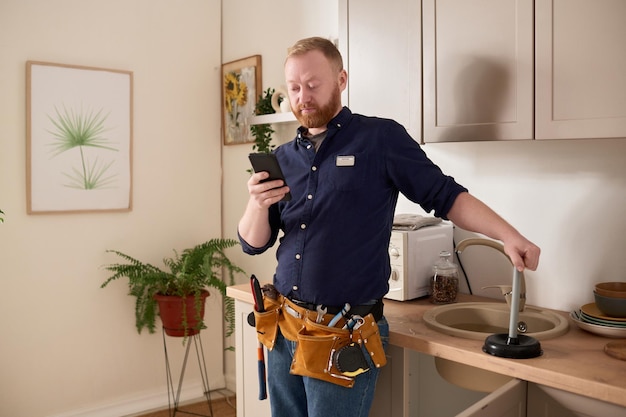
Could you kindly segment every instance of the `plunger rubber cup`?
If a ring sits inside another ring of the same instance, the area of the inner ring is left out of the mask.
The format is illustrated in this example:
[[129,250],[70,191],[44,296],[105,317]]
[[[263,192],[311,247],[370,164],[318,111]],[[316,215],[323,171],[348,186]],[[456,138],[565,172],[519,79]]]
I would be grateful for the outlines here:
[[532,337],[524,335],[519,335],[515,338],[511,338],[508,334],[494,334],[487,337],[483,346],[483,351],[494,356],[515,359],[526,359],[541,356],[543,352],[540,343]]
[[506,358],[519,359],[525,359],[537,357],[543,353],[539,342],[535,339],[529,336],[523,335],[518,335],[517,330],[518,319],[521,281],[521,272],[514,267],[513,270],[513,280],[511,302],[511,308],[508,334],[494,334],[487,337],[483,346],[483,351],[494,356]]

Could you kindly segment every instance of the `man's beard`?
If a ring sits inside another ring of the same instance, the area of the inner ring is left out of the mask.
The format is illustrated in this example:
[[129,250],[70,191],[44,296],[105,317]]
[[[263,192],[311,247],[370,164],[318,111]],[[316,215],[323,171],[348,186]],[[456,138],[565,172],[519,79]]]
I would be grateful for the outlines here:
[[332,95],[330,101],[325,105],[318,107],[315,105],[309,106],[309,108],[314,107],[317,111],[312,114],[308,114],[302,115],[302,105],[295,109],[294,114],[301,125],[307,128],[319,128],[326,127],[327,125],[334,117],[341,105],[341,93],[338,87]]

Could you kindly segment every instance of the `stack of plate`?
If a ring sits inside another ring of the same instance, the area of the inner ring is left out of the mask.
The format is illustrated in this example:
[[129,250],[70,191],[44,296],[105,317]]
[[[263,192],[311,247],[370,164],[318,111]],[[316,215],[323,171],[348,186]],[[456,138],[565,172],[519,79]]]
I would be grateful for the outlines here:
[[598,308],[595,303],[584,304],[578,311],[574,311],[569,315],[575,323],[582,329],[603,336],[621,338],[626,338],[626,318],[609,317],[601,312]]

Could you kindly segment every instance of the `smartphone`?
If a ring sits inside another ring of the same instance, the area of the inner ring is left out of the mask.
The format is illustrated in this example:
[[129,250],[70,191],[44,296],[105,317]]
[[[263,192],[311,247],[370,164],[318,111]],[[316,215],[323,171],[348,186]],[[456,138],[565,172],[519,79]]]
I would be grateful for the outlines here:
[[[286,186],[285,178],[283,174],[275,154],[269,153],[259,153],[249,153],[249,159],[255,172],[265,171],[269,173],[269,177],[265,180],[263,182],[271,180],[282,179]],[[288,192],[281,201],[290,201],[292,197],[290,192]]]

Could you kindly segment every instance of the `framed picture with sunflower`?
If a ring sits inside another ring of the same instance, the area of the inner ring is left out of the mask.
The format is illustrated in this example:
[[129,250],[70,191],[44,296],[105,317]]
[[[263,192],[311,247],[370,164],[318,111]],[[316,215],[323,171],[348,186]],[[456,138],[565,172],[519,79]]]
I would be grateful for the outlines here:
[[244,144],[254,142],[254,138],[251,134],[248,118],[254,115],[257,98],[262,90],[261,55],[256,55],[222,64],[222,121],[223,141],[224,145]]
[[26,61],[27,210],[28,214],[106,211],[130,211],[132,206],[132,183],[133,75],[131,71],[33,61]]

